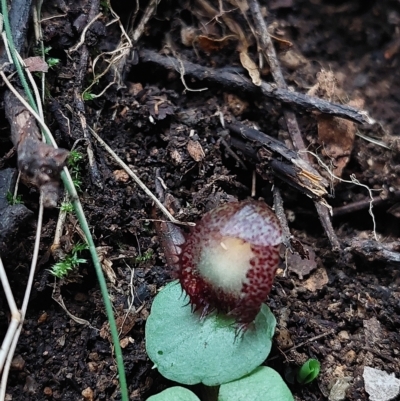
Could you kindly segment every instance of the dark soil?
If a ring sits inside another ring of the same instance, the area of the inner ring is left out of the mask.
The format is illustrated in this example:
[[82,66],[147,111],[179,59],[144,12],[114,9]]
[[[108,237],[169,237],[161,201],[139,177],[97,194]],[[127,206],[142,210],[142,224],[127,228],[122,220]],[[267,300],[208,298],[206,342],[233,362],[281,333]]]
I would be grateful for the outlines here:
[[[335,183],[335,196],[327,199],[334,211],[333,224],[342,248],[338,254],[332,251],[311,199],[274,177],[265,166],[234,148],[226,148],[229,138],[221,125],[221,114],[226,121],[244,121],[289,144],[281,104],[259,96],[244,96],[212,83],[185,79],[187,87],[206,91],[185,90],[179,73],[139,60],[138,49],[152,49],[208,67],[232,69],[247,77],[241,66],[235,43],[229,42],[216,52],[207,52],[197,44],[186,46],[181,42],[191,26],[200,29],[205,15],[185,1],[162,1],[133,50],[121,63],[116,81],[102,96],[82,103],[77,98],[93,81],[93,60],[102,52],[115,50],[121,35],[118,24],[106,25],[113,19],[107,7],[101,6],[102,15],[87,32],[84,46],[69,54],[65,52],[78,42],[92,4],[89,0],[58,2],[44,0],[43,18],[58,16],[42,22],[45,47],[51,46],[48,56],[61,61],[46,74],[46,118],[60,146],[69,149],[83,136],[80,114],[155,193],[156,171],[165,185],[169,209],[181,221],[195,222],[207,211],[224,202],[250,198],[253,172],[257,170],[254,196],[272,205],[272,185],[280,187],[292,234],[312,250],[304,271],[288,259],[289,269],[283,263],[268,302],[278,321],[278,332],[268,363],[284,377],[310,357],[318,359],[322,365],[320,378],[306,387],[288,383],[298,401],[327,400],[331,388],[340,378],[350,381],[346,400],[367,400],[362,376],[364,365],[398,374],[400,370],[400,284],[399,264],[378,252],[366,252],[364,240],[373,240],[372,219],[368,212],[368,190],[353,183]],[[285,79],[297,91],[305,93],[317,83],[317,74],[323,69],[334,74],[341,99],[327,99],[346,104],[350,99],[363,99],[365,108],[378,123],[368,127],[356,127],[361,134],[386,144],[388,148],[356,136],[348,163],[341,176],[348,181],[351,174],[385,199],[374,208],[378,240],[395,251],[399,235],[399,191],[400,67],[400,4],[396,1],[368,1],[276,0],[259,4],[268,7],[266,18],[272,34],[293,43],[289,51],[281,41],[275,42]],[[115,363],[111,350],[105,313],[93,266],[88,262],[58,285],[47,271],[56,262],[50,252],[58,214],[58,210],[46,210],[39,262],[33,293],[16,354],[25,362],[11,372],[7,392],[12,400],[82,400],[82,390],[93,389],[93,400],[119,400]],[[155,293],[174,276],[167,265],[154,222],[154,203],[92,138],[98,176],[89,166],[85,143],[80,141],[76,148],[85,156],[80,165],[81,187],[80,197],[97,246],[105,247],[117,280],[109,288],[120,332],[131,400],[143,400],[172,384],[158,374],[145,352],[144,335],[145,324]],[[18,305],[22,300],[34,242],[35,220],[17,235],[3,259]],[[316,115],[305,109],[297,111],[302,134],[310,150],[321,155]],[[16,156],[6,157],[12,146],[6,121],[2,125],[0,153],[1,167],[16,167]],[[80,240],[73,215],[67,220],[62,241],[65,253]],[[127,30],[137,2],[114,1],[112,5]],[[35,189],[21,185],[24,204],[37,215],[39,194]],[[225,8],[251,39],[247,22],[230,2],[224,2]],[[112,69],[89,91],[98,95],[113,79]],[[1,333],[7,329],[9,315],[6,300],[2,298]],[[54,289],[61,295],[70,316],[51,298]],[[209,25],[211,34],[223,32],[223,19]],[[100,59],[94,67],[96,74],[104,70],[108,64]],[[249,54],[257,61],[256,45],[250,40]],[[134,27],[148,4],[142,0]],[[364,203],[358,210],[342,208],[355,202]],[[32,39],[25,56],[34,54],[34,43]],[[77,323],[70,315],[86,320],[90,325]],[[273,82],[267,67],[263,80]],[[89,62],[81,66],[86,52]],[[232,156],[232,150],[247,169]],[[314,159],[316,169],[325,174]],[[89,252],[80,255],[90,260]]]

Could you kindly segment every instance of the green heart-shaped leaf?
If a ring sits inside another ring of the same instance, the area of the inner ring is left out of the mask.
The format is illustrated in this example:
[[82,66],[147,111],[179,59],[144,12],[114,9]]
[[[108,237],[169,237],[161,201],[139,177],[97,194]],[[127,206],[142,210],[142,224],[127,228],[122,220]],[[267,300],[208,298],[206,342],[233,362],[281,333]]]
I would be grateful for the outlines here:
[[212,314],[201,321],[198,313],[192,313],[187,297],[178,282],[174,282],[167,285],[155,298],[146,325],[146,345],[147,353],[162,375],[171,380],[188,385],[202,383],[209,386],[213,386],[233,381],[250,373],[266,359],[271,349],[271,340],[274,334],[276,323],[275,318],[267,306],[263,305],[253,325],[246,332],[238,334],[235,327],[233,319],[221,314]]
[[165,390],[160,393],[155,395],[148,398],[147,401],[200,401],[198,397],[194,393],[187,389],[182,387],[176,386],[177,387],[172,387]]
[[221,385],[219,392],[218,401],[293,401],[294,399],[289,389],[279,374],[274,370],[268,367],[262,366],[256,369],[249,375],[235,381]]

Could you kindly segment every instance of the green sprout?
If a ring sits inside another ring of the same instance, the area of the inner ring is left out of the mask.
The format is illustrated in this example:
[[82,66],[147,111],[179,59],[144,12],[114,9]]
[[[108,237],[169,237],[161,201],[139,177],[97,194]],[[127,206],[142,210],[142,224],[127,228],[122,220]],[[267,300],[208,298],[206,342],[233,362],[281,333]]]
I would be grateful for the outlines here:
[[83,158],[83,154],[78,151],[74,150],[72,150],[69,155],[68,160],[69,165],[71,168],[77,165]]
[[22,195],[18,195],[14,198],[13,194],[9,191],[7,191],[6,198],[9,205],[14,205],[23,204],[22,197]]
[[52,48],[51,46],[45,47],[43,47],[43,50],[41,46],[40,46],[35,46],[33,50],[33,51],[36,56],[40,56],[43,57],[44,55],[48,55],[50,51]]
[[313,381],[319,375],[320,371],[320,363],[318,360],[314,359],[309,359],[302,365],[297,373],[297,381],[301,384],[307,384]]
[[134,260],[135,263],[140,264],[138,263],[143,263],[148,261],[151,260],[151,259],[153,255],[153,251],[152,249],[148,249],[143,255],[137,256]]
[[70,202],[62,202],[61,207],[60,205],[60,210],[65,213],[72,213],[74,211],[74,207],[72,203]]
[[69,155],[68,160],[68,165],[72,179],[73,182],[77,190],[80,191],[81,189],[82,182],[81,175],[81,171],[80,164],[83,159],[83,154],[75,150],[72,150]]
[[110,8],[110,5],[108,0],[101,0],[100,2],[100,6],[103,10],[103,12],[108,12]]
[[42,47],[44,48],[39,47],[35,47],[34,50],[35,55],[42,57],[43,59],[45,58],[47,65],[48,63],[48,67],[51,68],[55,67],[59,64],[61,60],[59,58],[49,57],[44,57],[49,55],[50,51],[53,48],[50,46],[46,47]]
[[96,96],[90,92],[84,92],[82,96],[83,100],[86,101],[93,100]]
[[78,257],[78,252],[88,249],[87,244],[81,243],[77,243],[73,248],[71,253],[68,255],[61,261],[52,266],[50,270],[51,274],[60,279],[64,278],[73,270],[80,264],[88,262],[87,260]]
[[48,65],[49,68],[52,68],[56,66],[60,63],[60,59],[59,58],[55,58],[49,57],[51,58],[46,59],[46,61]]

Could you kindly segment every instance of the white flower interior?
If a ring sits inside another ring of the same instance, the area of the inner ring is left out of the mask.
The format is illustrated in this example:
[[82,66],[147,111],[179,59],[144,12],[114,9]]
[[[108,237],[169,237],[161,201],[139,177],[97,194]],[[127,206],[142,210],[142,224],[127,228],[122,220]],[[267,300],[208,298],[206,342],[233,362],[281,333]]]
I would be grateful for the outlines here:
[[242,285],[246,279],[246,274],[251,267],[250,260],[254,255],[249,244],[239,239],[231,237],[224,237],[218,242],[214,241],[208,246],[203,248],[197,268],[202,276],[213,285],[221,288],[224,292],[233,293],[239,295],[241,291]]

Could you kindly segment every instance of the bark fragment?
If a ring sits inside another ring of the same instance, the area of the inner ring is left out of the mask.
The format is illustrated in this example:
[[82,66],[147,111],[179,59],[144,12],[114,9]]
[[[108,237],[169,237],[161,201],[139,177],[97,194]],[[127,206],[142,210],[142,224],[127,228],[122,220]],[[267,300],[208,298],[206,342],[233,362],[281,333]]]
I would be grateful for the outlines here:
[[25,183],[32,185],[38,188],[43,192],[44,207],[55,207],[58,200],[60,189],[60,175],[62,170],[66,163],[69,152],[64,149],[58,149],[46,144],[41,141],[41,134],[34,118],[30,113],[11,92],[7,92],[5,96],[5,112],[11,127],[11,139],[17,150],[18,156],[18,167],[21,172],[21,177]]
[[0,171],[0,254],[3,256],[7,254],[10,250],[10,246],[17,235],[19,227],[27,223],[33,214],[24,204],[9,205],[7,198],[7,194],[12,192],[18,175],[16,169],[5,169]]

